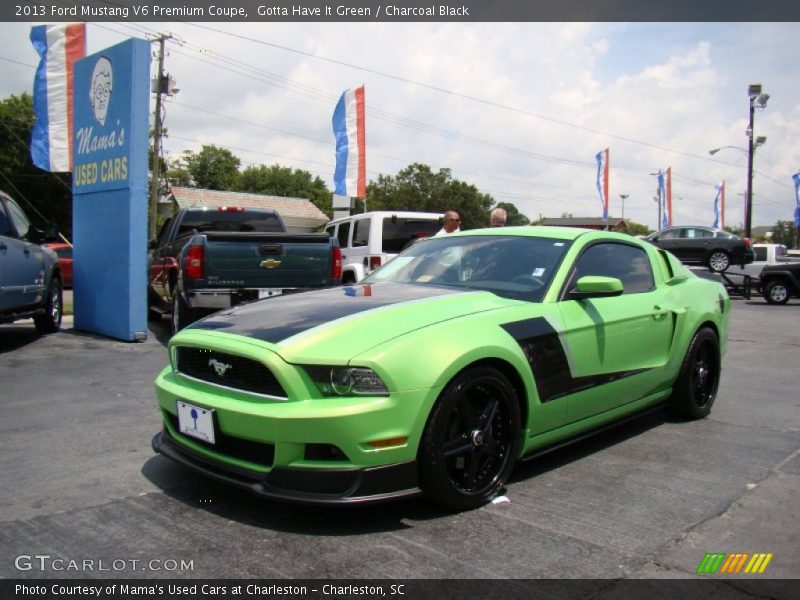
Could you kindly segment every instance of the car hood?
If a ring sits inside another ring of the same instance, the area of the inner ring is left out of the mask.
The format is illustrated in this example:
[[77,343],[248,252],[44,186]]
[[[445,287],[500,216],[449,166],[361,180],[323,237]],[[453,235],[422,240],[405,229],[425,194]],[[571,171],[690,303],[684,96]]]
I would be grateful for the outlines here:
[[480,312],[502,308],[519,302],[501,298],[489,292],[420,285],[382,283],[369,285],[347,286],[280,296],[222,311],[191,325],[190,330],[208,330],[244,336],[273,344],[273,349],[289,362],[343,362],[375,346],[412,331],[441,322]]

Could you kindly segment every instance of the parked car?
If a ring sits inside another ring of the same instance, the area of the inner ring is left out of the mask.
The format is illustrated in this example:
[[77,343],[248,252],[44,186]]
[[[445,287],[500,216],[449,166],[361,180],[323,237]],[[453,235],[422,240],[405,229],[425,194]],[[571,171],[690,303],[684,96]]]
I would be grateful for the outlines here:
[[800,297],[800,262],[788,262],[783,264],[770,265],[763,268],[761,272],[761,288],[763,296],[768,303],[773,304],[785,304],[792,296],[796,297]]
[[171,313],[171,325],[174,333],[202,316],[242,303],[294,291],[324,287],[341,283],[341,256],[337,241],[324,234],[287,234],[283,221],[275,211],[251,208],[199,208],[181,209],[163,225],[157,239],[150,243],[149,266],[149,319],[160,319],[163,313]]
[[549,227],[513,227],[477,230],[428,239],[414,245],[356,285],[278,297],[224,311],[200,321],[171,338],[168,365],[154,383],[164,428],[153,440],[154,450],[200,473],[266,497],[315,504],[350,504],[421,495],[455,510],[476,507],[496,496],[519,457],[542,451],[640,411],[665,404],[676,414],[693,420],[708,415],[716,397],[728,329],[730,301],[721,284],[697,278],[670,253],[620,233]]
[[61,242],[50,242],[43,245],[57,254],[62,276],[62,283],[65,288],[71,288],[73,284],[73,245]]
[[437,213],[412,212],[408,211],[374,211],[334,220],[328,223],[325,228],[329,235],[338,239],[342,251],[343,269],[342,282],[346,284],[358,282],[375,269],[389,261],[413,241],[436,234],[442,227],[442,215]]
[[678,259],[687,264],[701,264],[705,265],[714,272],[724,272],[732,265],[744,265],[753,262],[755,256],[749,239],[739,237],[728,232],[707,227],[687,226],[671,227],[649,235],[645,239],[657,246],[674,254]]
[[39,333],[51,333],[60,329],[62,317],[62,278],[58,258],[53,251],[41,246],[46,237],[44,233],[33,228],[25,213],[11,197],[0,191],[0,323],[12,322],[20,319],[33,318],[36,329]]

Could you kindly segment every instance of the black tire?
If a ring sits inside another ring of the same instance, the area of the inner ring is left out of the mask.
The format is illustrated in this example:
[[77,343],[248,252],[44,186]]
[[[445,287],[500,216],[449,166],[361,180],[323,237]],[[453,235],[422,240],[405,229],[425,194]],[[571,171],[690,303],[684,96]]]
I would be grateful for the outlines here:
[[707,417],[715,400],[720,379],[721,361],[718,337],[711,328],[703,327],[694,336],[687,350],[678,378],[673,387],[673,392],[669,402],[671,412],[678,417],[694,420]]
[[782,279],[776,279],[768,282],[764,288],[763,295],[767,302],[774,305],[781,305],[787,303],[791,296],[787,282]]
[[34,316],[34,322],[37,332],[41,334],[47,334],[56,332],[60,329],[63,313],[63,294],[61,280],[56,276],[51,281],[47,291],[44,308],[44,314],[39,314]]
[[192,313],[179,292],[175,291],[173,295],[172,309],[170,321],[171,329],[171,333],[174,335],[193,322]]
[[356,278],[354,273],[352,272],[348,272],[343,275],[342,280],[342,285],[354,285],[356,282]]
[[714,250],[708,255],[706,263],[708,267],[712,272],[719,273],[726,271],[729,267],[731,263],[729,254],[723,250]]
[[521,416],[516,392],[506,377],[500,372],[492,368],[478,367],[462,372],[449,383],[438,399],[428,419],[418,454],[420,486],[428,499],[446,508],[460,510],[476,508],[491,500],[503,486],[515,463],[521,436]]

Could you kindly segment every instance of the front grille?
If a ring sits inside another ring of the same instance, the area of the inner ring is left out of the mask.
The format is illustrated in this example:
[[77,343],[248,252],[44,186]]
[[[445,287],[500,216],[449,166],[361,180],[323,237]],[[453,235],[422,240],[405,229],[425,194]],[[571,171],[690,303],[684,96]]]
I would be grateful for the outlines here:
[[215,422],[215,445],[196,438],[183,435],[180,431],[178,417],[167,411],[163,411],[175,432],[174,436],[182,440],[188,440],[223,455],[267,467],[272,467],[275,449],[274,444],[256,442],[228,435],[220,431]]
[[177,356],[177,368],[179,372],[187,376],[211,383],[248,392],[282,398],[286,398],[287,394],[268,367],[252,359],[211,350],[191,347],[178,347],[176,352]]

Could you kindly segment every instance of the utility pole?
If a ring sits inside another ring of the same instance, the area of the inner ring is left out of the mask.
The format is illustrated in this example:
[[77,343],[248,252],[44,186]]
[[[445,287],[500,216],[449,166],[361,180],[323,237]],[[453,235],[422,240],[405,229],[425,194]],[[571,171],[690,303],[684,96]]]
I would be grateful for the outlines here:
[[158,69],[154,83],[154,90],[156,97],[154,120],[153,149],[151,172],[151,190],[149,217],[149,239],[154,239],[156,235],[159,190],[160,148],[162,133],[162,120],[161,116],[162,94],[166,93],[164,72],[165,44],[166,40],[173,37],[168,34],[161,34],[158,39],[159,46]]

